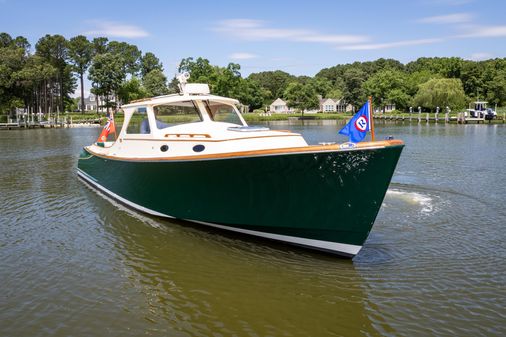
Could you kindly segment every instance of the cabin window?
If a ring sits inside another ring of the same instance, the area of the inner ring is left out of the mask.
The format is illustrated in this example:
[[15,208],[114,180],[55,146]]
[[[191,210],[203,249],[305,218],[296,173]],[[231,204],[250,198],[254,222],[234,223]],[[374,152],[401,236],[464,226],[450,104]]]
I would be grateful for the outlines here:
[[154,107],[154,112],[156,121],[156,125],[158,129],[163,129],[167,127],[188,123],[200,122],[202,121],[202,117],[198,109],[193,101],[186,101],[184,102],[179,102],[172,104],[159,105]]
[[212,120],[216,122],[223,122],[235,124],[239,125],[243,125],[242,121],[238,115],[236,110],[233,106],[219,103],[215,104],[207,102],[206,107],[209,113]]
[[128,125],[126,131],[127,134],[147,134],[151,133],[147,116],[146,111],[146,107],[137,107],[134,111],[131,117]]

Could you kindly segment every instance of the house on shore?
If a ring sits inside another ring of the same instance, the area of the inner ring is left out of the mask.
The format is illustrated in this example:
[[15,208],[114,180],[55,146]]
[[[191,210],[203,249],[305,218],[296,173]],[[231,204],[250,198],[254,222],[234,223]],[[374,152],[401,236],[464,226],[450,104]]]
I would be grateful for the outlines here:
[[[89,96],[84,98],[84,111],[86,112],[93,111],[97,111],[97,102],[96,97],[94,94],[90,94]],[[78,108],[80,111],[82,110],[81,101],[79,98],[78,104]]]
[[[94,111],[101,112],[106,112],[107,110],[105,106],[104,108],[105,102],[104,96],[98,99],[97,99],[96,95],[90,93],[90,95],[89,96],[84,98],[84,111],[87,112],[96,112]],[[79,97],[78,106],[78,110],[81,111],[81,101]],[[111,102],[115,102],[115,101],[114,97],[110,97],[109,100]]]
[[269,112],[274,113],[291,113],[294,111],[288,107],[286,102],[281,99],[282,98],[278,98],[270,104]]
[[350,104],[346,104],[346,103],[343,99],[321,98],[320,100],[319,98],[319,103],[320,111],[325,112],[323,113],[330,112],[352,112],[354,107]]
[[374,107],[374,112],[377,113],[389,113],[397,109],[395,104],[386,103],[383,107]]

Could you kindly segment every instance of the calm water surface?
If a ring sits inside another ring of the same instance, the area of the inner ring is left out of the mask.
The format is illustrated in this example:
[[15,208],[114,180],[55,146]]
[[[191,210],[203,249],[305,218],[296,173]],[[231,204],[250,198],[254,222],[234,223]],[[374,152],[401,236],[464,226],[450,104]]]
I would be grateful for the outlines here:
[[[406,336],[423,335],[506,336],[506,127],[502,125],[377,125],[378,139],[390,134],[404,140],[407,144],[371,235],[359,255],[351,261],[278,244],[152,218],[122,207],[92,190],[76,178],[76,161],[81,147],[95,141],[99,129],[0,131],[0,336],[140,336],[324,336],[379,335]],[[300,131],[310,143],[344,140],[336,135],[338,127],[333,123],[272,123],[270,127]]]

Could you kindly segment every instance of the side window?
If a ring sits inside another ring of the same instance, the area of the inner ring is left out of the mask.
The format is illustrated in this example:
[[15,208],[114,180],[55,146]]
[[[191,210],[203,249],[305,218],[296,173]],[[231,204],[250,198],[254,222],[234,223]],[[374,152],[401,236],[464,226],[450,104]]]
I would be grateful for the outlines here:
[[218,122],[222,122],[231,123],[239,125],[243,125],[243,124],[234,107],[229,105],[223,104],[218,104],[214,105],[212,104],[208,106],[210,111],[212,120]]
[[126,134],[147,134],[151,133],[147,116],[146,111],[147,111],[146,107],[137,107],[132,115],[126,130]]
[[160,129],[181,124],[198,122],[202,121],[202,117],[198,109],[195,105],[193,101],[186,101],[184,102],[178,102],[174,104],[168,104],[155,106],[154,110],[157,128]]

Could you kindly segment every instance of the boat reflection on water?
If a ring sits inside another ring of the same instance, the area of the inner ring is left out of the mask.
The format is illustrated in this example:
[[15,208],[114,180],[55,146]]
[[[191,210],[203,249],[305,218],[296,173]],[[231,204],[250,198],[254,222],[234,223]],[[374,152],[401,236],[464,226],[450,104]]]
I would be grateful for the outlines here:
[[[135,293],[135,298],[141,297],[142,304],[128,310],[139,310],[144,319],[153,323],[153,331],[172,333],[179,332],[192,335],[247,335],[272,336],[293,335],[316,336],[332,334],[349,335],[357,333],[357,326],[364,334],[374,334],[375,330],[369,319],[369,306],[362,284],[361,277],[351,261],[320,254],[303,249],[298,249],[274,242],[258,244],[258,238],[228,234],[220,235],[210,235],[212,230],[139,214],[109,199],[112,204],[98,196],[94,191],[88,190],[92,202],[98,203],[103,226],[111,235],[117,255],[121,257],[121,273]],[[123,300],[130,300],[124,296],[119,297]]]

